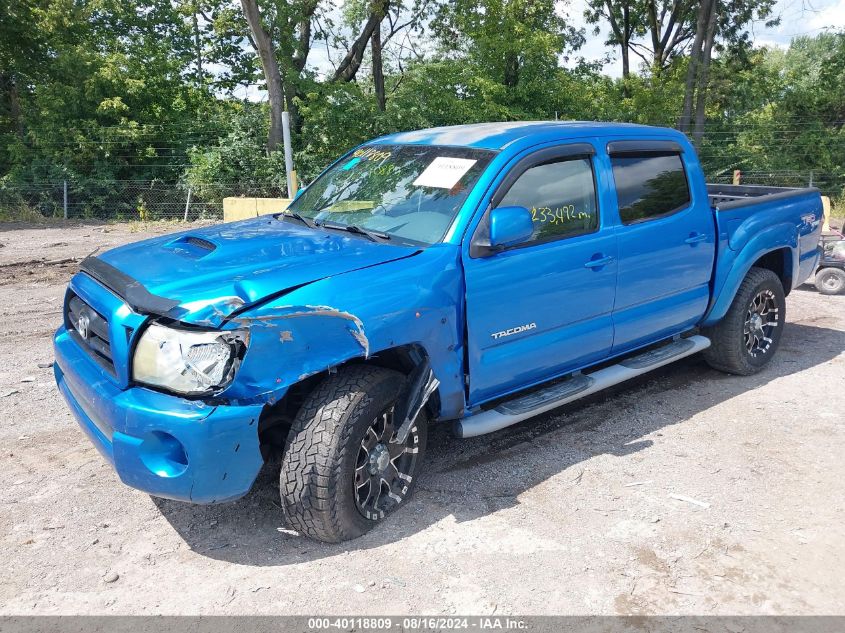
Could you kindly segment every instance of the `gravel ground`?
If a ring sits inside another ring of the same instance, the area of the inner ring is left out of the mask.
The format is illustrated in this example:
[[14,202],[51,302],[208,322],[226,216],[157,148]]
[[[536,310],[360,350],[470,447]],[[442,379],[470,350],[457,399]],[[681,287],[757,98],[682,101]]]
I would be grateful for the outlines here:
[[485,437],[455,441],[445,427],[432,429],[424,475],[414,499],[382,527],[350,544],[325,546],[284,529],[278,504],[277,466],[267,466],[247,498],[222,506],[196,506],[155,499],[124,486],[80,431],[57,392],[52,379],[50,336],[59,321],[63,290],[79,259],[90,252],[176,228],[79,225],[32,227],[0,227],[0,442],[3,452],[3,484],[0,488],[0,614],[310,614],[323,612],[353,614],[845,614],[845,429],[842,424],[842,390],[845,380],[845,297],[823,297],[807,286],[791,293],[781,352],[763,373],[747,378],[721,375],[695,356],[609,392]]

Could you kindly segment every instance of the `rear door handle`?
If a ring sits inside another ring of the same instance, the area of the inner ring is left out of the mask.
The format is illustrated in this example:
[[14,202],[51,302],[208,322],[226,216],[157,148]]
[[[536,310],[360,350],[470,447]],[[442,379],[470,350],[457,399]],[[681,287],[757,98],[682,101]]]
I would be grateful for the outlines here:
[[593,269],[602,267],[612,262],[614,258],[611,256],[602,256],[601,254],[597,254],[598,258],[590,260],[584,264],[585,267]]
[[701,242],[706,241],[708,235],[699,233],[691,233],[689,237],[685,239],[685,243],[688,244],[693,245]]

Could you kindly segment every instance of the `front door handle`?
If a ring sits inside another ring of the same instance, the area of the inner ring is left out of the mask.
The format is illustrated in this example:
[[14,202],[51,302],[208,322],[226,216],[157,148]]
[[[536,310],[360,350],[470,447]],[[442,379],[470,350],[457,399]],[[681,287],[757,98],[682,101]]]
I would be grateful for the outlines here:
[[602,254],[598,254],[593,256],[594,258],[585,263],[584,266],[588,268],[594,269],[602,267],[612,262],[614,258],[611,256],[603,256]]
[[692,245],[705,241],[708,235],[694,232],[686,239],[684,243]]

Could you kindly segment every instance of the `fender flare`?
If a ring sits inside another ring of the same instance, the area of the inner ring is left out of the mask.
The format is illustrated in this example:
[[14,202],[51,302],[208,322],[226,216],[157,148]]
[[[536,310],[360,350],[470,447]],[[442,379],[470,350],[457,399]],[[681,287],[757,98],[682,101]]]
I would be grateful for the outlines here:
[[[715,269],[713,300],[701,323],[702,326],[713,326],[724,317],[735,297],[740,285],[752,267],[763,257],[772,252],[787,250],[789,254],[785,258],[783,269],[785,278],[793,279],[797,277],[798,259],[797,255],[798,241],[798,228],[791,223],[780,223],[762,230],[750,239],[738,250],[734,250],[735,239],[731,239],[731,244],[722,251],[721,261],[717,261]],[[741,237],[738,230],[734,237]],[[785,288],[786,292],[792,288]]]

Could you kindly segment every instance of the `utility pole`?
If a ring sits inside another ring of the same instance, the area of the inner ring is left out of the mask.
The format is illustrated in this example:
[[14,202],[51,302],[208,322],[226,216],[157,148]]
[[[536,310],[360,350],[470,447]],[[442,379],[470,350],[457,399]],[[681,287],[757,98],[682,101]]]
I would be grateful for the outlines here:
[[188,215],[191,202],[192,192],[192,188],[189,186],[185,208],[183,221],[188,221]]
[[293,166],[292,149],[290,129],[290,120],[289,113],[286,109],[282,114],[282,125],[284,152],[285,168],[286,172],[287,192],[288,198],[291,199],[296,195],[293,172]]

